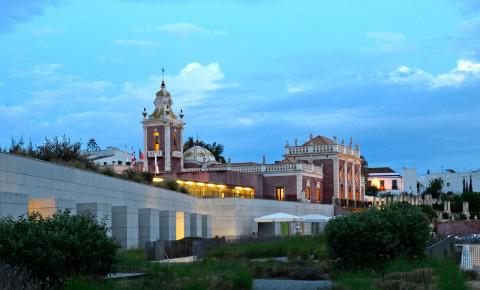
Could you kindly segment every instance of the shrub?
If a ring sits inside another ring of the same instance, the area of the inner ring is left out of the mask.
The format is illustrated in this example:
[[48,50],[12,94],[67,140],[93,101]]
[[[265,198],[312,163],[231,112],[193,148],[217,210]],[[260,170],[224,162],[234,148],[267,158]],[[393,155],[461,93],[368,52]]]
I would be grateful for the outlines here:
[[329,254],[338,268],[356,268],[380,266],[385,262],[397,257],[414,257],[423,255],[429,234],[429,227],[427,219],[419,208],[403,203],[396,203],[380,209],[374,207],[364,212],[337,218],[327,223],[325,230]]
[[99,223],[89,215],[79,215],[73,216],[68,211],[55,214],[50,218],[46,219],[35,213],[27,217],[22,217],[17,221],[10,219],[0,219],[0,256],[7,264],[31,271],[36,279],[44,280],[61,281],[73,275],[84,275],[103,276],[111,271],[118,246],[114,240],[106,234],[108,229],[103,221]]

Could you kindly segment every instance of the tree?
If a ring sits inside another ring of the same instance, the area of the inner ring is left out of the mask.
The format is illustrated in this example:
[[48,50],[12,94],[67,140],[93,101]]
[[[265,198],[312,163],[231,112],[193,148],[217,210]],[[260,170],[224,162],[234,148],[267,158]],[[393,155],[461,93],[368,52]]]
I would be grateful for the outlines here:
[[442,191],[443,183],[443,179],[441,178],[437,178],[430,180],[429,186],[426,188],[425,192],[426,194],[430,194],[433,198],[437,198],[441,195]]
[[360,156],[361,160],[361,176],[363,176],[367,181],[368,173],[368,162],[364,156],[362,155]]
[[191,148],[195,146],[199,146],[204,148],[210,151],[217,161],[221,163],[225,163],[225,159],[222,155],[224,150],[224,146],[221,144],[216,144],[218,143],[214,142],[211,144],[205,143],[204,141],[200,140],[194,140],[193,137],[188,137],[184,144],[184,151],[186,151]]
[[469,185],[468,192],[473,193],[473,189],[472,178],[470,174],[470,181]]
[[101,150],[100,146],[99,146],[94,138],[92,138],[88,141],[87,146],[87,147],[86,151],[89,152],[93,152]]
[[463,193],[467,192],[466,181],[464,176],[462,183],[463,183],[463,189],[462,193]]

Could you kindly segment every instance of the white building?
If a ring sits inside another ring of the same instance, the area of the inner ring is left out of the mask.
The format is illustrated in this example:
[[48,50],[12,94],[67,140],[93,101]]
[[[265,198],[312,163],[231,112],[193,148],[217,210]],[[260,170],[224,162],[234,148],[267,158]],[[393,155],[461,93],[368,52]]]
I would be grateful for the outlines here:
[[456,172],[448,168],[445,172],[437,173],[431,173],[424,176],[419,176],[418,181],[420,184],[420,190],[421,192],[429,186],[431,180],[438,178],[442,178],[443,182],[442,192],[446,193],[451,192],[457,194],[463,193],[464,185],[464,181],[468,187],[471,179],[472,184],[472,188],[474,192],[480,192],[480,170],[474,171],[460,172]]
[[407,193],[416,195],[420,193],[419,190],[417,183],[417,177],[416,168],[405,168],[404,166],[402,174],[403,180],[403,191]]
[[103,167],[107,167],[113,169],[115,172],[120,173],[127,169],[132,165],[131,163],[132,155],[115,147],[108,147],[103,150],[99,150],[91,152],[84,152],[88,157],[92,161],[98,166]]
[[369,186],[376,187],[380,193],[384,193],[399,194],[403,192],[403,179],[401,175],[392,169],[388,167],[380,167],[376,168],[368,168],[368,177],[367,181]]

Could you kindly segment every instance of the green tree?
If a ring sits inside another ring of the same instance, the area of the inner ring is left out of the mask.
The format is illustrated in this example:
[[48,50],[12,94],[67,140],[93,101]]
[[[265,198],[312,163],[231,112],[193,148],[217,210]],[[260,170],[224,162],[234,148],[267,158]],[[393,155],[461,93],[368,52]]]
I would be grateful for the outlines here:
[[327,223],[325,230],[329,255],[336,266],[342,268],[351,268],[374,267],[382,266],[384,262],[400,257],[413,258],[424,255],[425,247],[429,234],[428,220],[420,208],[404,203],[395,203],[379,209],[373,207],[363,212],[336,218]]
[[74,275],[91,275],[102,277],[111,271],[118,247],[113,238],[108,236],[109,229],[104,222],[98,222],[90,215],[72,215],[67,211],[55,214],[50,218],[44,218],[35,213],[27,217],[21,217],[17,221],[10,219],[0,219],[0,256],[2,261],[10,265],[29,270],[39,279],[52,279],[56,281],[61,281]]
[[86,150],[89,152],[93,152],[101,150],[100,146],[99,146],[94,138],[92,138],[88,141]]
[[443,183],[443,179],[441,178],[437,178],[430,180],[429,186],[426,188],[424,193],[429,194],[434,198],[439,198],[442,193]]
[[472,178],[470,175],[470,181],[469,185],[468,192],[473,193],[473,189]]

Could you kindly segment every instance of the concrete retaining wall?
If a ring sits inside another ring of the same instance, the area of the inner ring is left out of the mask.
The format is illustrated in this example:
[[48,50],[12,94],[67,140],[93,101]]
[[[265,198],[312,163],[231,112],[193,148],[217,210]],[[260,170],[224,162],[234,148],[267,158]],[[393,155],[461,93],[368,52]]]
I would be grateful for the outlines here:
[[[16,216],[26,213],[28,201],[31,201],[31,210],[43,211],[49,215],[56,211],[68,208],[79,213],[88,212],[100,219],[106,217],[107,226],[112,226],[114,236],[126,247],[137,247],[139,243],[143,244],[148,240],[153,240],[159,235],[161,239],[173,239],[190,236],[192,234],[205,237],[250,235],[257,229],[253,219],[260,216],[277,212],[284,212],[297,215],[303,215],[315,213],[331,216],[335,214],[332,205],[255,199],[197,199],[185,194],[110,177],[95,173],[14,155],[0,153],[0,217],[10,215]],[[158,223],[154,220],[158,210]]]

